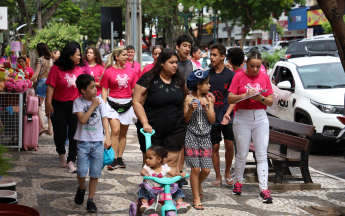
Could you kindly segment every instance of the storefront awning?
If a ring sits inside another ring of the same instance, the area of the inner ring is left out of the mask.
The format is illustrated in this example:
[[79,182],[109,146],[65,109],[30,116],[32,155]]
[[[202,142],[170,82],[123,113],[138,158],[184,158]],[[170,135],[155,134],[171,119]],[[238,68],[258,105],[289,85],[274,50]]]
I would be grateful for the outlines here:
[[213,41],[213,34],[209,34],[211,35],[202,35],[201,42],[201,44],[208,44]]

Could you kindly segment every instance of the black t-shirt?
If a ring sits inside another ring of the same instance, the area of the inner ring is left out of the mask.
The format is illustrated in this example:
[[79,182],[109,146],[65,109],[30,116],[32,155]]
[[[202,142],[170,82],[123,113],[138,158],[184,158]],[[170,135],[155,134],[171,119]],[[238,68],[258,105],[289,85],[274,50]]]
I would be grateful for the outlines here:
[[[210,91],[215,97],[214,112],[215,110],[216,116],[216,120],[214,124],[212,125],[217,126],[221,125],[221,121],[223,120],[223,117],[227,110],[229,106],[227,100],[229,92],[228,91],[235,73],[226,67],[225,66],[222,72],[217,74],[213,68],[209,70],[209,81],[211,86]],[[233,121],[233,111],[230,115],[230,116]],[[233,122],[231,121],[228,123],[230,124]]]
[[[148,119],[162,119],[182,117],[180,116],[183,115],[183,106],[184,96],[183,92],[179,87],[176,82],[176,78],[172,77],[171,83],[167,84],[162,81],[159,76],[153,83],[149,89],[144,106],[145,111]],[[147,88],[148,84],[148,78],[150,77],[143,75],[137,82],[137,84],[146,88]]]

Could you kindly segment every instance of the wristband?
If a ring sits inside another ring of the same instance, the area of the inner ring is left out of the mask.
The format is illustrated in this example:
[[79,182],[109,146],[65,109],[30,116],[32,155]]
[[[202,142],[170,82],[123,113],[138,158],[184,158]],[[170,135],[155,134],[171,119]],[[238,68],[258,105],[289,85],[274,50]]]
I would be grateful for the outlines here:
[[265,98],[264,96],[261,100],[261,102],[264,102]]

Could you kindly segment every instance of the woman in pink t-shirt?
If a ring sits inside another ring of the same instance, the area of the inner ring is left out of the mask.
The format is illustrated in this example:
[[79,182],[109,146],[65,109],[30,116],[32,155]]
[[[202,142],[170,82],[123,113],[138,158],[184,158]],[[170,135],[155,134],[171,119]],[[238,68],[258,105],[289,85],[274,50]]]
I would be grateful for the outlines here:
[[102,90],[102,86],[99,83],[102,75],[104,71],[104,64],[102,61],[101,55],[98,49],[94,47],[88,47],[85,51],[84,55],[84,59],[86,59],[90,68],[91,72],[91,75],[95,78],[97,91],[97,97],[101,97]]
[[[267,185],[268,179],[267,149],[269,140],[269,124],[266,112],[267,106],[271,106],[273,103],[272,93],[273,94],[271,83],[269,77],[265,74],[260,72],[260,69],[262,61],[261,55],[257,50],[250,52],[247,59],[247,70],[235,74],[229,89],[228,103],[231,104],[237,103],[236,109],[237,111],[233,123],[233,130],[236,141],[236,145],[237,151],[235,163],[235,183],[233,191],[233,194],[238,195],[242,195],[242,183],[245,166],[251,140],[253,140],[256,151],[257,170],[259,182],[259,186],[261,191],[260,196],[261,200],[265,203],[272,203],[272,199]],[[262,90],[267,90],[265,93],[259,94]],[[251,96],[253,96],[249,99],[244,99]]]
[[196,47],[192,47],[190,53],[190,54],[192,57],[190,60],[194,62],[196,65],[198,69],[202,69],[203,71],[203,69],[199,61],[201,57],[206,57],[201,55],[201,51],[200,48]]
[[[129,125],[136,123],[137,119],[132,106],[132,93],[138,77],[135,71],[130,67],[126,67],[127,57],[127,51],[125,47],[117,47],[112,52],[105,63],[106,69],[101,79],[100,84],[103,87],[102,92],[102,98],[105,102],[109,112],[108,117],[110,123],[111,129],[112,148],[114,149],[115,153],[114,161],[108,167],[109,171],[118,167],[122,168],[126,168],[126,166],[123,162],[122,157],[126,143],[126,136]],[[112,64],[115,60],[116,64]],[[109,95],[107,94],[109,89]]]
[[152,69],[156,63],[158,58],[160,54],[164,49],[163,46],[159,45],[157,45],[153,48],[152,55],[152,56],[154,60],[154,62],[148,65],[146,65],[138,78],[139,78],[144,74]]
[[[73,104],[74,100],[82,96],[78,90],[75,82],[78,76],[84,73],[80,66],[82,60],[80,51],[81,49],[79,44],[75,42],[70,42],[63,49],[59,58],[51,68],[46,81],[47,87],[45,108],[46,114],[52,121],[54,134],[54,141],[56,146],[56,150],[60,157],[60,165],[68,172],[75,173],[76,169],[74,165],[77,155],[77,141],[73,138],[77,128],[78,120],[76,114],[72,113]],[[69,139],[69,154],[66,162],[65,149],[65,143],[67,136]]]

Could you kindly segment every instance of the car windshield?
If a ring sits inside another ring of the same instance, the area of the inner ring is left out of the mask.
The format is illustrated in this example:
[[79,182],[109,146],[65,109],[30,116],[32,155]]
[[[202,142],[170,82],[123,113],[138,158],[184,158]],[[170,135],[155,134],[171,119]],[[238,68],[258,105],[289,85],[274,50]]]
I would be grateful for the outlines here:
[[151,58],[149,56],[143,55],[142,57],[142,61],[151,61]]
[[343,68],[340,62],[331,63],[311,65],[298,67],[297,69],[305,89],[310,89],[333,88],[345,88],[345,73]]

